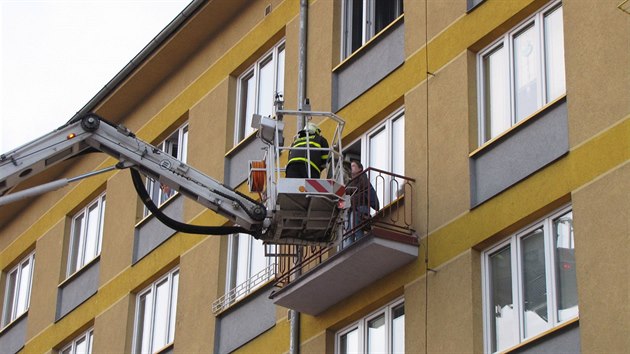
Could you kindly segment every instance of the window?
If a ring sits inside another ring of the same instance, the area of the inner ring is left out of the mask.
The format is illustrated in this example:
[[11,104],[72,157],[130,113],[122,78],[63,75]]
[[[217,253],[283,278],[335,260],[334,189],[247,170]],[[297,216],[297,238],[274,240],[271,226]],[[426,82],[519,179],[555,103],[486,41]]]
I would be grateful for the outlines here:
[[265,256],[265,246],[261,240],[257,240],[253,236],[246,234],[237,234],[230,236],[228,246],[228,267],[227,284],[226,288],[234,294],[226,300],[233,302],[245,296],[272,279],[275,274],[273,267],[272,258]]
[[563,33],[563,11],[561,3],[555,2],[540,11],[478,54],[479,90],[480,94],[479,111],[479,139],[480,145],[497,136],[547,104],[565,94],[564,38]]
[[79,212],[72,218],[69,253],[69,257],[67,271],[68,276],[73,274],[99,255],[101,250],[103,227],[105,204],[105,194],[103,194]]
[[[188,125],[186,124],[178,129],[163,142],[156,147],[174,157],[186,163],[187,157],[188,133]],[[147,190],[152,200],[158,207],[162,205],[175,194],[175,191],[151,178],[147,178]],[[144,211],[144,217],[151,213],[145,206]]]
[[35,258],[35,254],[33,253],[24,259],[16,266],[7,273],[4,300],[2,320],[2,327],[6,326],[28,310],[29,306],[32,280]]
[[251,127],[253,113],[271,117],[276,93],[282,94],[284,90],[284,76],[285,56],[284,43],[283,41],[275,46],[248,69],[238,78],[237,101],[235,133],[235,144],[237,144],[256,130]]
[[348,57],[396,19],[403,13],[403,0],[345,0],[343,4],[343,18],[342,58]]
[[137,297],[136,306],[133,353],[154,353],[173,343],[175,331],[176,310],[178,291],[179,269],[175,269],[139,293]]
[[405,353],[405,326],[404,319],[405,315],[404,304],[403,300],[397,300],[389,305],[356,322],[340,331],[336,335],[336,354],[363,353]]
[[[367,166],[375,168],[399,175],[404,175],[404,111],[399,111],[380,125],[368,133],[365,140],[365,150],[367,158]],[[381,206],[386,205],[397,198],[403,186],[403,182],[399,179],[386,176],[384,178],[373,172],[370,176],[370,181],[376,190],[379,200]]]
[[507,240],[484,252],[482,256],[485,338],[487,352],[496,352],[508,348],[566,321],[578,317],[578,309],[572,213],[570,209],[565,209],[538,222],[512,236]]
[[89,329],[88,331],[82,334],[61,350],[61,354],[92,354],[93,336],[93,329]]

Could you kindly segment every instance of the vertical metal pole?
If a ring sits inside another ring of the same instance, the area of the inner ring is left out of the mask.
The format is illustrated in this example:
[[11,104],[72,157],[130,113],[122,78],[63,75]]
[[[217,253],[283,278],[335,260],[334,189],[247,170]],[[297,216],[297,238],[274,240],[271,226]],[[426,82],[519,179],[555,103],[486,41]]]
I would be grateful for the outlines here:
[[[306,76],[307,38],[308,0],[300,0],[299,40],[298,73],[298,92],[297,96],[298,104],[298,110],[303,110],[306,98]],[[290,324],[290,333],[289,354],[299,354],[300,348],[300,312],[293,310],[289,310]],[[300,274],[299,268],[302,260],[302,249],[300,246],[296,255],[296,266],[298,270],[295,276],[299,278]],[[297,127],[298,131],[302,130],[306,125],[306,116],[300,116],[297,122]]]
[[[308,15],[308,0],[300,0],[300,11],[299,34],[299,40],[298,47],[299,45],[298,62],[298,89],[297,96],[298,110],[303,111],[306,99],[306,92],[307,82],[306,78],[307,68],[307,37]],[[306,126],[306,117],[302,116],[298,120],[298,131],[302,129]]]

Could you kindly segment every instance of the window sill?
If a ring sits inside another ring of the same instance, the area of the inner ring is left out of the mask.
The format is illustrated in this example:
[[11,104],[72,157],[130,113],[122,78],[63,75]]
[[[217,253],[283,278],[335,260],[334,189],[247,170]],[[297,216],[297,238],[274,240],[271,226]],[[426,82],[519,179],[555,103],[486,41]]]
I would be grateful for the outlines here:
[[485,150],[490,148],[490,146],[494,145],[498,142],[506,139],[521,127],[527,124],[533,120],[537,117],[542,113],[550,109],[560,103],[566,101],[566,94],[565,94],[552,101],[539,109],[527,117],[523,119],[505,131],[493,138],[487,141],[473,151],[469,153],[469,158],[472,158],[480,153]]
[[29,310],[27,308],[27,310],[18,316],[13,320],[0,329],[0,336],[7,332],[24,318],[28,316],[28,314]]
[[174,342],[170,342],[172,343],[168,344],[165,346],[154,352],[154,353],[158,354],[165,353],[171,351],[174,347]]
[[403,21],[404,17],[404,13],[397,18],[375,35],[363,45],[341,61],[332,71],[333,73],[339,70],[360,55],[371,47],[373,43],[377,41],[387,33],[392,28],[396,26]]
[[244,146],[248,144],[250,141],[254,140],[257,134],[258,130],[259,129],[255,129],[253,132],[246,137],[241,140],[231,149],[227,152],[225,153],[225,157],[228,157],[238,151]]
[[514,346],[504,350],[498,353],[509,353],[529,345],[540,340],[545,337],[551,334],[564,329],[574,324],[579,322],[579,314],[578,317],[568,320],[558,325],[539,334],[527,339],[520,343]]
[[61,282],[58,286],[58,288],[62,288],[63,287],[67,284],[71,282],[78,277],[88,269],[94,264],[98,262],[100,259],[100,254],[84,265],[73,273],[67,276],[67,278]]

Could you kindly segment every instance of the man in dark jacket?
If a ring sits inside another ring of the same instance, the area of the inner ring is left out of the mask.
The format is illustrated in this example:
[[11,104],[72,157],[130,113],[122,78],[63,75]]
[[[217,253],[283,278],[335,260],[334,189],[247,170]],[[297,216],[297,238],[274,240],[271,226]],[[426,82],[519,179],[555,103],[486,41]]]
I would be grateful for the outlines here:
[[308,123],[304,129],[299,132],[292,144],[286,169],[286,178],[314,178],[319,179],[322,171],[325,167],[329,156],[328,151],[329,146],[327,141],[321,134],[321,130],[313,123]]
[[363,172],[363,165],[358,161],[351,161],[352,180],[347,184],[347,189],[351,194],[350,224],[349,226],[353,233],[345,238],[341,247],[345,247],[363,236],[363,229],[368,223],[370,216],[370,208],[378,211],[380,207],[377,194],[373,186],[372,186],[366,173]]

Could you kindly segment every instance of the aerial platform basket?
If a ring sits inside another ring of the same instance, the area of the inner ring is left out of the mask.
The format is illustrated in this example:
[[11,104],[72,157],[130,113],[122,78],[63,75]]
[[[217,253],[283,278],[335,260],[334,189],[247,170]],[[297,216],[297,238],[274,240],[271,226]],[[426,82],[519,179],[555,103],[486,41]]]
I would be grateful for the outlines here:
[[[343,226],[349,204],[345,191],[345,172],[343,166],[343,160],[341,138],[344,122],[341,118],[330,112],[298,111],[276,110],[276,117],[255,117],[254,121],[259,124],[258,137],[267,145],[265,159],[261,161],[250,161],[250,172],[248,180],[250,191],[259,193],[267,208],[271,221],[270,225],[260,238],[265,242],[275,244],[329,245],[339,239],[343,231]],[[308,178],[285,178],[284,174],[285,170],[286,158],[292,149],[306,150],[307,159],[312,152],[325,150],[330,157],[323,173],[325,179],[315,175]],[[329,142],[330,148],[313,148],[307,143],[305,147],[293,148],[288,140],[285,148],[283,135],[285,124],[294,123],[297,131],[298,122],[304,118],[320,126],[322,134]]]

